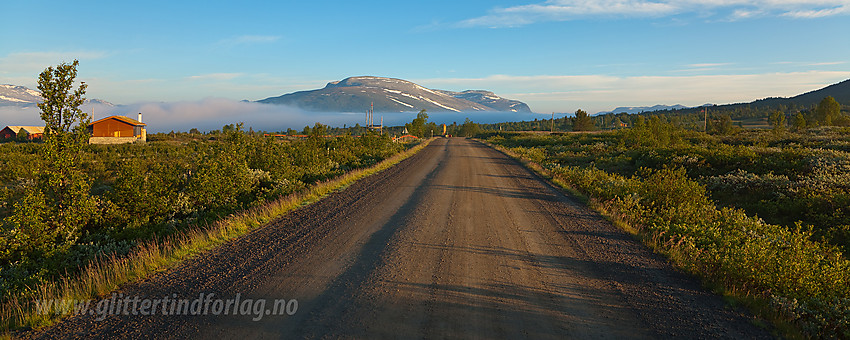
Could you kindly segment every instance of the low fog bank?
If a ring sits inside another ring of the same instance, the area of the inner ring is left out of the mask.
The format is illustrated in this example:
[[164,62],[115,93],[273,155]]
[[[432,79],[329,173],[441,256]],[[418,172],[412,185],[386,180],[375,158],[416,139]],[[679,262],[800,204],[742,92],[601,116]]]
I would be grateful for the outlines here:
[[43,126],[44,124],[40,117],[38,106],[0,106],[0,130],[7,126]]
[[[258,131],[284,131],[289,128],[300,130],[305,126],[312,126],[317,122],[335,127],[365,125],[365,113],[341,113],[313,112],[290,106],[238,101],[220,98],[208,98],[198,101],[165,102],[155,103],[150,102],[116,106],[88,103],[83,106],[83,110],[93,114],[93,121],[112,115],[121,115],[136,119],[139,112],[143,113],[143,121],[150,133],[177,131],[188,131],[194,127],[202,131],[216,130],[227,124],[244,122],[245,129],[252,128]],[[544,114],[505,112],[428,112],[429,120],[438,124],[462,124],[467,117],[477,123],[493,123],[524,120],[545,119],[550,116]],[[0,128],[9,125],[42,125],[38,107],[0,106]],[[412,121],[416,116],[416,112],[405,112],[377,113],[373,114],[375,123],[379,123],[382,117],[385,126],[397,126]]]

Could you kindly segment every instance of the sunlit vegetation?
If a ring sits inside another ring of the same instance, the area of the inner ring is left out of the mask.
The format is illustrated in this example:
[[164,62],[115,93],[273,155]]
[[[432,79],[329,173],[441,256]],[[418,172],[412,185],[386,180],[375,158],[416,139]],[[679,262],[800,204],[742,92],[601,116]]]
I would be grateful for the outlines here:
[[[707,284],[748,303],[769,318],[793,327],[807,337],[850,337],[850,199],[850,129],[837,127],[811,129],[792,134],[786,128],[770,130],[746,130],[738,128],[731,132],[712,135],[685,129],[663,117],[646,118],[638,116],[632,128],[599,133],[542,135],[491,132],[480,137],[540,166],[553,180],[588,197],[592,205],[639,234],[644,241],[685,269],[703,277]],[[772,121],[778,126],[782,120],[775,116]]]
[[237,125],[212,134],[181,134],[181,138],[164,135],[155,136],[147,144],[104,145],[85,145],[79,152],[79,169],[90,189],[82,193],[90,204],[84,208],[85,219],[68,220],[60,226],[44,213],[52,209],[41,179],[50,160],[43,157],[44,143],[0,143],[0,162],[4,170],[0,174],[0,291],[4,297],[11,293],[23,293],[67,273],[73,273],[98,257],[120,256],[129,252],[141,242],[208,225],[235,212],[259,206],[283,196],[302,191],[311,184],[331,179],[354,169],[370,167],[406,148],[387,137],[371,133],[359,137],[345,136],[323,138],[316,135],[300,140],[285,140],[246,133]]
[[[370,166],[363,166],[327,180],[304,184],[304,188],[265,202],[253,204],[251,208],[236,211],[220,219],[207,218],[203,226],[188,224],[171,232],[157,235],[152,238],[137,238],[126,241],[127,252],[113,249],[99,249],[85,266],[71,269],[59,280],[48,278],[25,290],[8,291],[0,305],[0,336],[3,329],[36,328],[49,325],[60,319],[64,315],[40,314],[34,307],[34,301],[49,300],[65,301],[90,299],[107,294],[125,283],[146,277],[154,272],[166,269],[173,265],[247,233],[300,206],[313,202],[330,193],[345,187],[357,180],[388,168],[417,152],[427,145],[427,141],[401,152],[395,152],[407,147],[388,143],[386,137],[369,135],[358,145],[362,147],[376,146],[379,150],[371,156],[394,154]],[[219,139],[214,136],[195,133],[193,138]],[[225,127],[225,131],[236,134],[240,131]],[[315,143],[320,139],[314,136],[309,139]],[[104,238],[110,238],[111,234],[105,234]],[[87,244],[88,248],[98,244]],[[353,147],[359,143],[349,143]],[[162,140],[170,143],[174,140]]]

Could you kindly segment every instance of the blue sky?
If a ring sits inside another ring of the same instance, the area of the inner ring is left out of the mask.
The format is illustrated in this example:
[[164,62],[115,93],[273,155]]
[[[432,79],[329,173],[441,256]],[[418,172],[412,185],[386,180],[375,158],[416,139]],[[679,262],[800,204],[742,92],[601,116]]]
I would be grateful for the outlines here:
[[211,98],[256,100],[289,92],[323,87],[327,82],[357,75],[389,76],[414,81],[426,87],[450,90],[489,89],[500,95],[527,102],[535,112],[572,112],[580,108],[593,112],[624,106],[664,104],[694,105],[748,101],[769,96],[792,96],[850,78],[850,1],[741,0],[612,0],[384,1],[169,1],[8,1],[0,7],[0,82],[35,88],[37,76],[45,67],[79,58],[79,78],[89,84],[88,96],[122,104],[154,102],[198,102]]

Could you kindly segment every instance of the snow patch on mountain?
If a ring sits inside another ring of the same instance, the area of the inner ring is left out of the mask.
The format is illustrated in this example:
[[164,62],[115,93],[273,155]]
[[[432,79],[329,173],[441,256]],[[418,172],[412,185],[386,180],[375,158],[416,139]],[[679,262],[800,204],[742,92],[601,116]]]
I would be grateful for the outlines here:
[[403,102],[393,97],[389,97],[389,99],[400,104],[410,108],[414,108],[414,106]]
[[[41,94],[41,92],[21,86],[6,84],[0,84],[0,105],[27,106],[33,106],[43,101]],[[101,105],[114,106],[114,105],[106,101],[95,99],[86,100],[86,104],[97,104]]]
[[428,98],[421,98],[433,104],[443,108],[449,110],[457,112],[461,112],[460,110],[444,105],[437,102]]
[[37,91],[29,89],[23,86],[19,86],[6,84],[0,84],[0,104],[35,104],[42,101],[41,93]]
[[8,97],[1,95],[0,96],[0,100],[3,100],[13,102],[28,103],[28,101],[16,98]]

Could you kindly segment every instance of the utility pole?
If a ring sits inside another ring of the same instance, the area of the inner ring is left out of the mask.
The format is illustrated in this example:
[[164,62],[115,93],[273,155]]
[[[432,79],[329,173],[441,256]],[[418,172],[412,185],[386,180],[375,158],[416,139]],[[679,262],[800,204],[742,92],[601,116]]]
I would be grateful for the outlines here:
[[704,108],[704,132],[708,133],[707,132],[707,113],[708,109],[706,108]]
[[551,124],[550,133],[553,133],[554,131],[554,112],[552,112],[552,117]]

